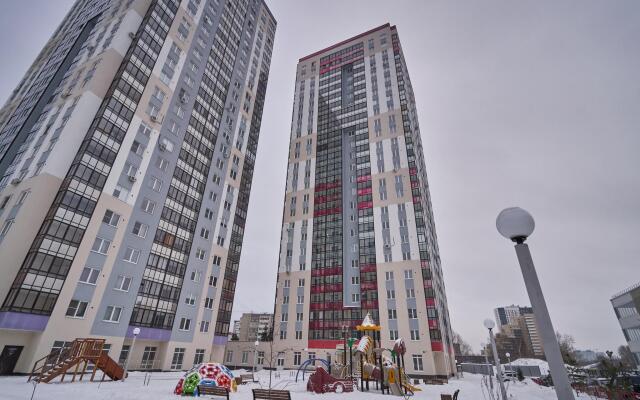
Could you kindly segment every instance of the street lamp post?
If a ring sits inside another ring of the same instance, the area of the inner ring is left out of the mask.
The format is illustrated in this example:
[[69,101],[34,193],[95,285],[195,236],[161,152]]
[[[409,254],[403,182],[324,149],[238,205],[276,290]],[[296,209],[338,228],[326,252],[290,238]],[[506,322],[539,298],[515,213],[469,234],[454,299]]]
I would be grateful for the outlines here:
[[484,326],[488,329],[489,333],[490,341],[493,353],[494,363],[496,367],[497,375],[497,379],[499,383],[501,394],[503,400],[507,400],[508,399],[506,390],[502,374],[500,362],[495,342],[495,339],[492,331],[495,326],[495,322],[489,318],[484,321]]
[[515,248],[517,256],[534,313],[543,344],[545,356],[548,363],[551,375],[558,400],[574,400],[574,394],[569,382],[568,376],[543,294],[528,245],[524,242],[532,234],[535,227],[534,219],[527,211],[517,207],[504,209],[498,216],[496,222],[497,229],[501,235],[516,243]]
[[257,349],[259,345],[259,340],[256,340],[254,344],[254,356],[253,371],[254,375],[256,373],[257,355]]
[[491,392],[493,393],[493,384],[492,379],[493,373],[493,369],[490,364],[488,358],[488,350],[487,346],[484,346],[484,349],[483,349],[485,357],[485,364],[489,373],[488,375],[489,379],[489,384]]
[[124,370],[123,374],[123,378],[122,381],[124,382],[126,378],[127,374],[127,367],[130,356],[133,352],[137,336],[140,334],[141,329],[137,327],[133,329],[133,337],[132,344],[130,348],[124,363],[123,370]]
[[508,352],[506,352],[505,355],[507,357],[508,363],[508,369],[511,373],[511,364],[510,353]]

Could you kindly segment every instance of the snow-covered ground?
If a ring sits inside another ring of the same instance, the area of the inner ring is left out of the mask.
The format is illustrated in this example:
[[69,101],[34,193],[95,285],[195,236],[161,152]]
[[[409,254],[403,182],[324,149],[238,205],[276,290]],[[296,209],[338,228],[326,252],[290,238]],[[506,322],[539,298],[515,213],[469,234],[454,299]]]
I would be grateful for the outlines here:
[[[43,400],[86,400],[124,400],[129,399],[152,400],[176,400],[182,398],[173,394],[173,390],[181,374],[172,372],[152,373],[148,387],[144,385],[145,373],[131,372],[126,382],[87,382],[38,384],[36,388],[34,399]],[[451,379],[447,385],[418,385],[422,390],[414,396],[415,400],[440,400],[440,394],[452,394],[456,389],[460,389],[458,400],[489,400],[488,394],[483,387],[481,375],[464,374],[463,378]],[[380,400],[394,398],[389,395],[382,395],[374,391],[363,393],[324,394],[320,395],[306,392],[306,382],[295,383],[295,372],[280,371],[277,378],[273,372],[272,388],[291,390],[293,400],[318,400],[342,397],[346,400]],[[513,400],[549,400],[556,399],[553,389],[539,386],[528,379],[523,382],[509,383],[507,390]],[[0,400],[30,400],[34,386],[24,377],[0,377]],[[258,373],[260,384],[241,385],[236,393],[231,393],[231,400],[252,400],[251,388],[268,387],[269,371],[262,371]]]
[[537,359],[531,358],[519,358],[519,359],[512,361],[508,364],[511,366],[538,366],[542,375],[549,375],[549,369],[548,362],[544,360]]

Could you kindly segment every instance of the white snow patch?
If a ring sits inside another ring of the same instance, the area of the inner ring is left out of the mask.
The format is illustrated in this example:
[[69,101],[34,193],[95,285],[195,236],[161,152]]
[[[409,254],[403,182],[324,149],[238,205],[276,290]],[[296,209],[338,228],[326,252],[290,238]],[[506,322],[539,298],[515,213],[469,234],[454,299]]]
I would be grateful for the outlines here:
[[[88,382],[86,377],[84,382],[37,384],[34,399],[39,400],[90,400],[180,400],[185,398],[173,394],[173,389],[183,372],[164,372],[152,373],[149,386],[144,386],[145,372],[131,372],[125,382],[115,382],[107,381],[100,383],[98,379],[94,382]],[[376,391],[318,395],[306,391],[306,381],[295,382],[295,371],[285,371],[272,372],[272,388],[277,389],[286,389],[292,391],[292,400],[332,400],[342,396],[346,400],[389,400],[402,397],[383,395]],[[440,400],[440,394],[453,394],[455,390],[460,389],[458,400],[488,400],[488,395],[482,385],[482,376],[465,373],[463,378],[449,380],[447,385],[416,385],[423,390],[411,397],[417,400]],[[552,400],[556,398],[553,388],[542,387],[527,379],[522,382],[507,382],[507,389],[511,400]],[[27,377],[0,377],[0,397],[4,400],[25,400],[30,398],[34,385],[27,382]],[[252,388],[268,387],[269,371],[264,370],[257,373],[260,384],[247,384],[239,386],[238,392],[229,394],[232,400],[252,400]],[[101,374],[97,374],[96,378],[101,378]]]

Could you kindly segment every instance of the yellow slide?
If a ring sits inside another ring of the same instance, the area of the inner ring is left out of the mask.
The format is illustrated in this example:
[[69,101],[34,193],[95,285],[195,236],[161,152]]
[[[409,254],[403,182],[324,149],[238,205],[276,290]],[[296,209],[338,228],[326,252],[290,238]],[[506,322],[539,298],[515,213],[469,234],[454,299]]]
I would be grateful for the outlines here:
[[402,386],[406,389],[414,393],[420,391],[421,391],[421,389],[410,384],[411,383],[404,382],[403,381]]

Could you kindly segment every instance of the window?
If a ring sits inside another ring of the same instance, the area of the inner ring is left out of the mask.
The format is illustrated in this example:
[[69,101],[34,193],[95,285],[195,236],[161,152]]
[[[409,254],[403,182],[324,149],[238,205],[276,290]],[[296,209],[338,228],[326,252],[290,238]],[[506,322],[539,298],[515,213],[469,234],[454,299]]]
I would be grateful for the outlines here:
[[209,285],[215,287],[217,284],[217,277],[216,277],[212,275],[209,278]]
[[151,214],[153,214],[156,204],[152,201],[146,198],[142,200],[141,209],[145,212]]
[[161,157],[158,157],[156,160],[155,166],[159,169],[165,172],[168,166],[168,161],[165,159]]
[[297,304],[303,304],[304,302],[304,296],[302,295],[298,295],[297,298]]
[[417,371],[423,371],[423,363],[422,356],[417,354],[413,354],[412,357],[414,370]]
[[195,300],[196,300],[194,295],[192,294],[190,294],[185,297],[185,302],[187,305],[194,306],[195,304]]
[[287,322],[288,320],[288,313],[282,313],[281,317],[281,321],[283,322]]
[[196,251],[196,258],[200,260],[204,260],[205,258],[206,253],[204,249],[198,248]]
[[201,321],[200,326],[200,332],[203,333],[207,333],[209,330],[210,325],[210,321]]
[[195,353],[194,360],[193,364],[196,365],[202,363],[204,360],[205,353],[205,349],[196,349]]
[[418,330],[411,330],[410,332],[411,340],[418,341],[416,340],[420,340],[420,335]]
[[124,261],[135,264],[137,264],[140,254],[140,250],[129,247],[127,247],[126,251],[125,249]]
[[191,272],[191,280],[195,282],[200,282],[200,281],[202,277],[202,271],[196,270],[195,270]]
[[209,230],[205,228],[201,228],[200,236],[205,239],[208,239],[210,231]]
[[30,190],[25,190],[21,192],[16,202],[16,205],[20,205],[23,204],[30,193]]
[[114,288],[116,290],[123,291],[127,292],[129,290],[131,283],[132,278],[128,276],[120,275],[118,275]]
[[295,334],[296,332],[295,339],[298,340],[302,340],[303,338],[303,336],[302,331],[296,331]]
[[66,315],[67,316],[75,318],[84,318],[88,302],[76,300],[71,300],[67,310]]
[[385,277],[386,281],[389,281],[394,279],[393,275],[393,271],[389,271],[385,272]]
[[132,231],[133,234],[138,236],[142,238],[145,238],[148,230],[148,225],[144,224],[140,222],[136,221],[134,224]]
[[103,218],[103,222],[111,226],[116,227],[119,221],[120,217],[120,215],[116,213],[111,210],[106,210]]
[[410,319],[417,319],[417,309],[413,308],[409,308],[408,311],[408,315]]
[[142,156],[144,152],[145,148],[143,144],[136,140],[135,139],[131,147],[131,152],[132,152],[140,156]]
[[249,351],[242,351],[241,356],[241,364],[247,364],[248,362],[249,355]]
[[204,308],[211,309],[213,308],[214,300],[213,298],[206,297],[205,300]]
[[162,182],[159,178],[155,177],[151,177],[151,178],[148,182],[148,186],[153,190],[157,192],[160,192],[162,186]]
[[181,318],[179,326],[179,330],[186,331],[188,331],[190,328],[191,320],[183,317],[184,318]]
[[404,278],[407,279],[413,279],[413,271],[411,270],[405,270],[404,273]]
[[415,290],[413,289],[407,289],[406,292],[406,297],[409,298],[415,298]]
[[130,345],[123,345],[119,356],[118,363],[119,364],[123,366],[128,358],[130,350]]
[[393,320],[397,319],[397,313],[396,309],[388,309],[388,319]]
[[294,352],[293,364],[294,366],[298,366],[301,365],[301,352]]
[[304,313],[296,313],[296,321],[303,321],[304,315]]
[[352,276],[351,279],[351,283],[354,285],[356,285],[360,284],[360,277],[358,276]]
[[360,300],[360,294],[358,293],[353,293],[351,297],[352,302],[359,302]]
[[171,368],[172,369],[182,369],[183,361],[186,348],[175,348],[172,359]]
[[98,237],[97,236],[92,247],[92,251],[95,252],[106,255],[111,244],[112,243],[108,240]]
[[122,307],[114,306],[111,305],[106,308],[105,313],[103,319],[103,321],[108,322],[112,322],[116,323],[119,322],[122,310]]
[[226,352],[225,361],[227,363],[231,363],[233,360],[233,351],[229,350]]
[[303,278],[301,279],[299,279],[298,286],[300,287],[304,287],[305,285],[305,279]]
[[149,369],[153,368],[153,366],[155,359],[157,348],[158,347],[152,346],[145,346],[143,353],[141,365],[140,367],[143,369]]
[[395,299],[395,290],[391,289],[389,290],[387,290],[387,299]]
[[282,340],[286,340],[287,335],[285,330],[281,330],[280,333],[280,339]]
[[95,285],[99,275],[100,271],[99,269],[87,267],[84,267],[80,277],[79,282],[88,284]]
[[8,232],[15,221],[14,218],[12,218],[6,220],[0,232],[0,236],[5,236]]
[[399,336],[398,335],[398,331],[396,330],[390,330],[389,332],[389,336],[390,340],[397,340]]

